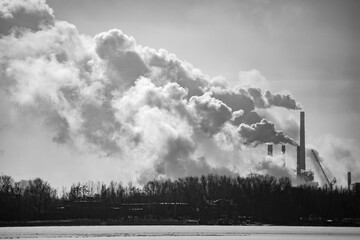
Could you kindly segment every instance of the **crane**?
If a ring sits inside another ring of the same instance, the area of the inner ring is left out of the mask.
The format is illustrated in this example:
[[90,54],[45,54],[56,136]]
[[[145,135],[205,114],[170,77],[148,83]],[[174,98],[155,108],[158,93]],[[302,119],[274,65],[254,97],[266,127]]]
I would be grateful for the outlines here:
[[330,181],[325,172],[317,156],[316,152],[312,149],[311,151],[313,154],[325,178],[328,185],[329,185],[330,189],[332,189],[334,184],[336,183],[336,178],[334,178]]

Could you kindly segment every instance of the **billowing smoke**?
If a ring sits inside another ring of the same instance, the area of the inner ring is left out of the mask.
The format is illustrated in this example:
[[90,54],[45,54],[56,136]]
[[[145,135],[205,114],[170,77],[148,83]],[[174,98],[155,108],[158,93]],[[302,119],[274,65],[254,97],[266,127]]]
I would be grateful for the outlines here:
[[286,94],[273,94],[269,91],[266,91],[265,96],[266,99],[268,103],[268,106],[275,106],[282,107],[290,109],[297,109],[297,110],[301,109],[300,105],[293,99],[292,99],[290,95]]
[[200,96],[193,96],[190,100],[190,104],[195,111],[203,131],[208,132],[212,134],[219,132],[220,128],[225,122],[230,120],[232,116],[232,109],[225,104],[219,100],[215,98],[213,98],[206,94]]
[[42,0],[4,0],[0,6],[0,88],[1,99],[6,99],[7,104],[0,104],[8,125],[23,114],[30,115],[42,123],[44,130],[51,133],[50,141],[74,149],[78,152],[99,156],[99,161],[109,158],[115,164],[130,168],[141,182],[158,177],[169,177],[173,178],[189,175],[212,173],[234,174],[273,168],[277,171],[271,163],[265,161],[259,168],[260,154],[249,153],[249,149],[263,143],[286,144],[295,144],[294,140],[277,128],[274,123],[258,112],[259,109],[283,108],[289,110],[297,110],[301,107],[290,95],[273,93],[252,87],[243,88],[237,87],[230,89],[218,78],[211,78],[189,64],[163,49],[157,50],[139,45],[134,38],[116,29],[100,33],[93,38],[79,33],[74,25],[55,19],[52,9]]
[[241,124],[239,127],[238,131],[241,136],[245,139],[244,143],[247,144],[254,144],[255,146],[259,144],[266,143],[273,143],[277,144],[282,143],[287,143],[295,146],[296,145],[295,141],[288,137],[282,132],[276,131],[275,126],[274,124],[265,119],[262,119],[261,122],[256,123],[249,126],[245,124]]
[[55,20],[52,9],[47,5],[46,5],[44,0],[30,0],[26,1],[22,0],[14,0],[10,1],[0,1],[0,16],[1,20],[0,25],[0,34],[7,34],[20,28],[25,28],[30,29],[36,31],[46,27],[48,25],[52,25]]

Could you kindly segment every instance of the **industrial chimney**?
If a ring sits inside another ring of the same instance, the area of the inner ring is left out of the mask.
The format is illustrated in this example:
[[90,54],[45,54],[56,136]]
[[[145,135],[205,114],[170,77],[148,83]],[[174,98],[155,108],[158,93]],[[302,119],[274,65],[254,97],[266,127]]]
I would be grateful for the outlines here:
[[348,188],[350,191],[351,185],[351,172],[348,172]]
[[273,156],[273,146],[274,145],[270,144],[268,146],[268,154],[269,156]]
[[301,175],[301,170],[299,166],[300,156],[300,146],[297,146],[297,177],[300,177]]
[[302,110],[300,113],[300,146],[298,146],[297,151],[297,176],[299,177],[301,174],[301,170],[305,170],[306,169],[305,160],[305,114]]
[[285,156],[286,150],[286,146],[284,145],[281,146],[282,157],[283,163],[283,167],[285,167],[286,163]]

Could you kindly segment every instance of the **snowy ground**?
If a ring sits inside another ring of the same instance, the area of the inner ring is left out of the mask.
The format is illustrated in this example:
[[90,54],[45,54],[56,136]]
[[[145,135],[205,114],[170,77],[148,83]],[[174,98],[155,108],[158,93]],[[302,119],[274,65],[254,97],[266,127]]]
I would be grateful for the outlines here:
[[141,239],[179,240],[201,240],[205,239],[216,240],[224,239],[224,240],[247,239],[257,240],[268,239],[288,239],[293,240],[302,239],[360,239],[360,228],[324,227],[299,227],[265,226],[66,226],[62,227],[8,227],[0,228],[0,239],[45,239],[68,240],[74,238],[86,238],[87,240],[118,239],[124,239],[128,240]]

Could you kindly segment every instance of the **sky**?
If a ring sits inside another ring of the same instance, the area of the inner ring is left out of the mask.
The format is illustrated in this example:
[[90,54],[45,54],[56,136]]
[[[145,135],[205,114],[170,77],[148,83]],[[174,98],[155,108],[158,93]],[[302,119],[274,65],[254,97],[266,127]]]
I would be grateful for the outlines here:
[[[306,144],[318,151],[330,176],[337,177],[339,184],[346,184],[346,172],[352,170],[356,180],[360,175],[359,151],[360,132],[357,127],[360,122],[360,69],[360,33],[359,16],[360,4],[357,0],[273,1],[260,0],[246,1],[109,1],[81,0],[71,1],[49,0],[14,1],[0,0],[1,37],[0,48],[1,71],[0,112],[3,116],[0,127],[0,157],[1,173],[11,175],[17,180],[40,177],[57,186],[88,180],[135,182],[141,183],[152,178],[174,178],[192,174],[218,173],[243,175],[255,171],[277,175],[292,175],[295,156],[291,141],[298,141],[299,109],[306,112]],[[264,158],[266,142],[289,144],[285,170],[278,165],[279,158]],[[169,104],[165,106],[150,100],[139,99],[150,92]],[[258,99],[249,91],[241,92],[239,88],[261,89],[262,98]],[[273,123],[277,132],[273,137],[264,136],[264,132]],[[322,178],[315,174],[315,180],[322,182]],[[245,102],[250,100],[254,109]],[[271,97],[265,93],[268,89]]]

